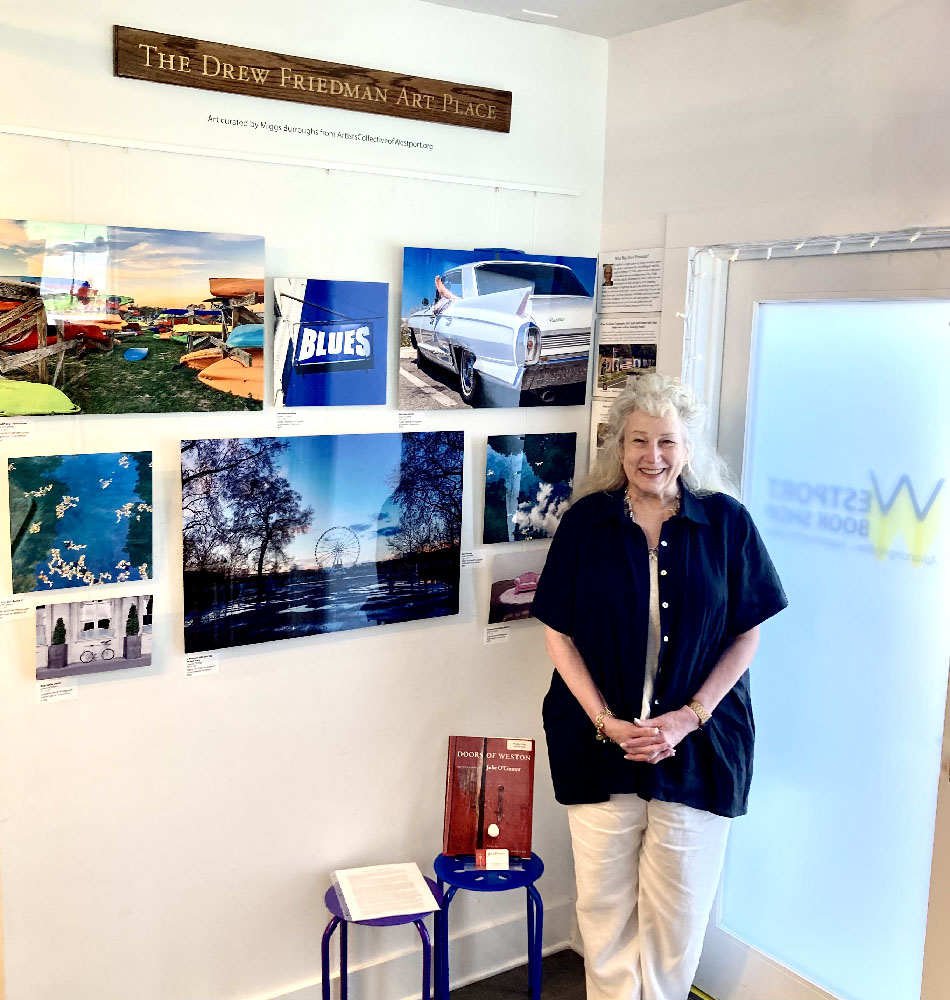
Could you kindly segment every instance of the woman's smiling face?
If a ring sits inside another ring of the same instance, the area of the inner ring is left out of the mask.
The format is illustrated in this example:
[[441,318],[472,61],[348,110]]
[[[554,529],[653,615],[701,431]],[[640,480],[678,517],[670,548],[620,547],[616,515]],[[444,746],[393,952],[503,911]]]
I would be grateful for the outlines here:
[[627,417],[621,455],[622,466],[635,499],[636,494],[671,500],[678,492],[677,480],[688,459],[688,453],[682,424],[675,411],[657,418],[636,410]]

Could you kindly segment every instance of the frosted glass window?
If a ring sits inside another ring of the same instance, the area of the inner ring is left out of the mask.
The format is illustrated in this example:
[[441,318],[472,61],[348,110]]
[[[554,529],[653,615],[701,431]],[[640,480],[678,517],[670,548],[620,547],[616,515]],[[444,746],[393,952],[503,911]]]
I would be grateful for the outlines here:
[[950,644],[950,559],[947,492],[950,475],[950,304],[937,302],[878,302],[771,303],[758,306],[753,348],[744,471],[744,494],[790,597],[790,608],[768,624],[751,674],[758,736],[750,815],[733,823],[723,885],[721,924],[740,938],[836,995],[849,1000],[890,1000],[919,997]]

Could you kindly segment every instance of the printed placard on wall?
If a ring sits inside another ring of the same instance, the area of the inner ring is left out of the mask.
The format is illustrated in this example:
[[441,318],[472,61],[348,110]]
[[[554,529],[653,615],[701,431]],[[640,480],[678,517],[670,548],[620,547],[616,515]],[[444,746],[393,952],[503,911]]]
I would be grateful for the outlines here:
[[0,325],[0,414],[133,413],[261,409],[263,397],[263,345],[264,242],[257,236],[99,225],[0,220]]
[[542,255],[490,249],[469,251],[406,247],[404,253],[401,322],[399,405],[401,410],[584,404],[592,338],[593,296],[597,260],[592,258]]
[[185,650],[191,652],[458,614],[459,596],[463,433],[435,432],[182,441]]
[[484,524],[483,540],[484,544],[553,537],[561,517],[568,507],[573,484],[576,444],[576,433],[556,433],[489,436],[487,442]]
[[149,579],[152,571],[152,456],[150,452],[131,452],[37,457],[18,457],[8,460],[8,472],[13,589],[15,593]]
[[388,306],[388,284],[375,282],[338,281],[302,278],[274,278],[275,349],[274,349],[276,406],[383,405],[386,401]]
[[625,316],[611,315],[598,318],[597,329],[597,372],[594,391],[597,396],[617,396],[626,385],[629,377],[655,371],[659,325],[659,316]]
[[604,252],[600,255],[600,277],[598,291],[598,311],[603,313],[610,312],[659,312],[661,308],[664,251],[661,247],[653,249]]
[[[481,86],[430,79],[403,72],[372,69],[114,25],[114,76],[147,81],[398,117],[501,132],[509,132],[512,97],[511,93]],[[443,42],[449,46],[457,41],[446,37]]]
[[607,435],[609,416],[613,402],[612,398],[601,397],[595,396],[592,401],[589,445],[590,449],[589,460],[591,468],[595,464],[598,451],[604,444]]
[[540,547],[532,546],[520,551],[503,552],[494,556],[492,563],[492,580],[490,594],[488,623],[495,624],[516,621],[532,617],[532,607],[537,585],[547,557],[548,546]]
[[58,677],[104,672],[151,665],[153,595],[143,594],[134,596],[97,598],[79,602],[37,606],[36,611],[36,680],[46,680]]

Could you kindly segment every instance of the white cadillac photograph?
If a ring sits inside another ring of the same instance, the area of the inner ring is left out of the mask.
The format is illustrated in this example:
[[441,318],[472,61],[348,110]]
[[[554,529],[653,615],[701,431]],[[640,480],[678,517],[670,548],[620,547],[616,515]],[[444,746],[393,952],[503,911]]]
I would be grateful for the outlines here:
[[550,256],[495,249],[460,251],[405,247],[402,291],[399,406],[403,410],[560,405],[582,405],[585,401],[592,342],[593,288],[596,275],[596,258]]

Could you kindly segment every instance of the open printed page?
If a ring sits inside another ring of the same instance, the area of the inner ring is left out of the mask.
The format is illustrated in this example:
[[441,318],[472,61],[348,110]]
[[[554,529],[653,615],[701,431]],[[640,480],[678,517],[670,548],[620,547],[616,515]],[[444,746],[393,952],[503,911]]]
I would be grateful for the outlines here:
[[398,864],[372,866],[334,871],[332,878],[348,918],[354,921],[378,919],[398,915],[431,912],[439,908],[417,864],[413,863]]

